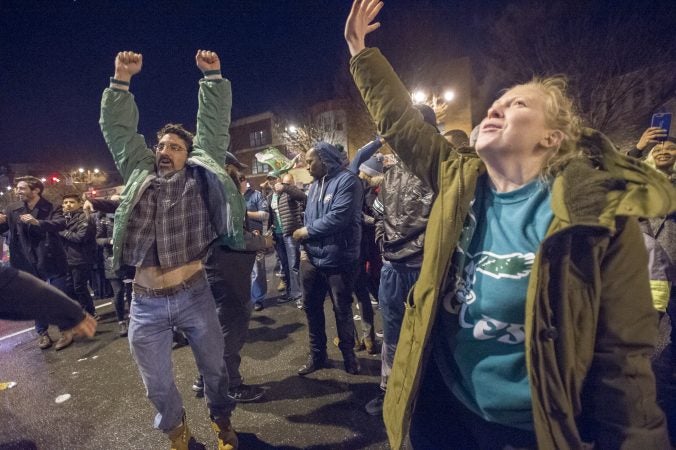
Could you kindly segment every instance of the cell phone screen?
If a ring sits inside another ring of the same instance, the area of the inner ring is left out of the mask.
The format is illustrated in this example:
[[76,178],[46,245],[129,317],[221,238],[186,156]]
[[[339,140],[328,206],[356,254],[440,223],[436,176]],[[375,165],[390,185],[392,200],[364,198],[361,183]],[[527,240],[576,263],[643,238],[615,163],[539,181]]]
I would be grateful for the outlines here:
[[[666,134],[668,136],[670,132],[670,128],[672,115],[671,113],[657,113],[653,114],[651,122],[651,127],[657,127],[666,130]],[[657,138],[658,141],[666,141],[666,136],[665,137]]]

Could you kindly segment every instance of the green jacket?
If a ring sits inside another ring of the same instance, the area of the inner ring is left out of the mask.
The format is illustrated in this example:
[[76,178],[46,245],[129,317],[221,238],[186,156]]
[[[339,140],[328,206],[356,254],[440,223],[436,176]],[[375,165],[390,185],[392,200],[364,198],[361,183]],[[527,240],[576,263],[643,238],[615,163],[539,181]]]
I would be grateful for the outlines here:
[[[219,236],[218,242],[235,250],[244,249],[243,228],[245,208],[239,190],[224,170],[226,151],[230,138],[229,133],[231,102],[230,82],[225,79],[211,80],[201,79],[198,100],[197,127],[192,149],[186,164],[199,167],[208,186],[207,204],[212,225]],[[156,177],[155,156],[152,150],[147,147],[143,135],[138,133],[138,111],[133,94],[124,90],[108,88],[102,93],[100,126],[106,142],[125,184],[120,204],[116,211],[113,235],[114,270],[119,268],[122,249],[126,234],[127,225],[131,212],[152,179]]]
[[[581,145],[592,158],[572,162],[555,178],[552,189],[553,221],[537,252],[529,282],[526,304],[526,364],[531,389],[534,423],[539,449],[585,449],[585,441],[595,441],[597,448],[668,448],[664,415],[655,402],[655,383],[649,359],[657,336],[657,315],[652,306],[647,270],[648,261],[636,217],[664,215],[676,206],[673,188],[642,164],[620,155],[602,134],[585,129]],[[406,309],[384,406],[384,419],[392,448],[402,448],[431,347],[431,333],[440,304],[440,291],[449,273],[451,258],[473,199],[479,175],[486,171],[482,162],[470,148],[456,149],[433,129],[412,106],[408,92],[378,49],[366,49],[351,59],[351,72],[380,133],[410,170],[433,188],[436,195],[427,227],[421,274],[406,302]]]

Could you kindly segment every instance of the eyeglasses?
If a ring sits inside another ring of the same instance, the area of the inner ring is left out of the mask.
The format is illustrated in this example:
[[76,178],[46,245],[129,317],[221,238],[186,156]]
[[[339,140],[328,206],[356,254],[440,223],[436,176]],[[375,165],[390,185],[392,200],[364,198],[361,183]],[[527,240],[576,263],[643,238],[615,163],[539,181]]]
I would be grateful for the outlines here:
[[153,149],[157,152],[161,152],[165,150],[166,149],[170,150],[172,152],[179,152],[187,149],[177,144],[173,144],[158,143]]

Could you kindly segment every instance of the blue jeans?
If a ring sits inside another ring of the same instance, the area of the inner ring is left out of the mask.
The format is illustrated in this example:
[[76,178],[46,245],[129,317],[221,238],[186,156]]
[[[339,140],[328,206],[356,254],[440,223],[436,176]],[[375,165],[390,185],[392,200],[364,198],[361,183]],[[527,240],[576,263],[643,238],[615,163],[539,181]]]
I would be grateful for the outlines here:
[[381,388],[385,389],[392,366],[405,311],[404,303],[410,290],[418,278],[420,272],[419,268],[408,267],[404,264],[384,261],[381,271],[379,294],[379,306],[381,311],[383,326],[383,343],[381,353]]
[[296,299],[300,298],[302,294],[300,278],[300,244],[290,236],[275,235],[275,249],[280,259],[287,287],[287,294],[289,298]]
[[265,261],[265,251],[257,252],[251,275],[251,301],[254,303],[262,302],[265,300],[267,292],[267,283]]
[[183,415],[183,403],[174,381],[172,366],[172,327],[176,327],[185,333],[194,355],[197,366],[204,379],[204,386],[208,409],[212,417],[229,417],[235,406],[235,402],[228,397],[228,376],[223,358],[224,345],[213,296],[205,277],[169,296],[151,296],[137,292],[132,302],[129,332],[129,339],[132,355],[139,369],[149,398],[158,412],[155,418],[154,427],[167,432],[179,425]]
[[[52,286],[58,289],[74,300],[75,296],[71,286],[69,284],[67,279],[67,275],[64,274],[45,279],[45,281]],[[48,328],[49,324],[35,321],[35,330],[38,335],[41,335],[48,332]]]

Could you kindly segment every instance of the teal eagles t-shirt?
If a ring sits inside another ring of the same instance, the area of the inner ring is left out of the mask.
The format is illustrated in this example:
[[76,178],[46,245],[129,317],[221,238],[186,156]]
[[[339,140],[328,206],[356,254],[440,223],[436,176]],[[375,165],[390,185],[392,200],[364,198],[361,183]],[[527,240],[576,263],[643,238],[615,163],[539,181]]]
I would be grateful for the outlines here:
[[550,204],[551,196],[549,185],[537,180],[509,193],[498,193],[489,187],[487,177],[483,175],[478,185],[476,195],[452,260],[451,275],[444,293],[443,304],[434,331],[434,358],[448,387],[459,400],[471,410],[488,421],[527,430],[533,430],[531,399],[526,367],[524,338],[525,306],[528,283],[536,252],[553,218]]

